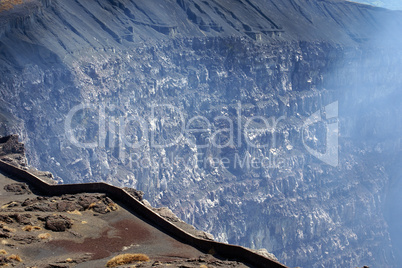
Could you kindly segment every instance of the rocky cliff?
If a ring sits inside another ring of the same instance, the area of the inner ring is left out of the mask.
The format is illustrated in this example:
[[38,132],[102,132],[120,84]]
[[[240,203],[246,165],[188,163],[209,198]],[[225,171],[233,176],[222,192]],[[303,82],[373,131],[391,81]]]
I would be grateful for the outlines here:
[[[400,119],[400,28],[402,17],[398,12],[342,1],[297,0],[191,1],[131,1],[127,0],[73,1],[29,1],[1,13],[0,56],[1,134],[19,133],[27,145],[29,164],[52,172],[60,183],[102,181],[143,190],[153,206],[168,206],[185,221],[211,233],[220,240],[255,248],[266,248],[288,266],[323,267],[352,267],[366,265],[385,267],[396,267],[398,253],[397,206],[393,205],[399,172],[396,168],[400,143],[401,124]],[[325,141],[338,135],[339,153],[321,162],[326,153],[335,152]],[[330,134],[329,125],[338,127]]]

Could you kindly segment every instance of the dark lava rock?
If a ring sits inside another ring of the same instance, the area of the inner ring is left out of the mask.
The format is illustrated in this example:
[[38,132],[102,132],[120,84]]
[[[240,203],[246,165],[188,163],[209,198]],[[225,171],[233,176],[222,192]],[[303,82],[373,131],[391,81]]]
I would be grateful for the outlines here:
[[21,205],[23,206],[27,206],[31,205],[40,201],[45,201],[49,198],[43,197],[36,197],[38,198],[34,198],[32,199],[28,198],[25,200],[24,201]]
[[72,221],[67,217],[60,215],[56,216],[47,216],[45,219],[45,228],[57,232],[62,232],[66,230],[66,229],[70,229],[72,225]]
[[103,203],[97,203],[90,208],[95,212],[102,214],[106,214],[106,213],[110,212],[107,205]]
[[24,183],[12,183],[14,184],[9,184],[5,186],[4,185],[4,190],[8,192],[12,192],[16,194],[17,195],[27,194],[31,194],[32,193],[29,189],[28,185]]
[[92,209],[93,211],[101,214],[105,214],[112,211],[116,210],[117,208],[115,204],[110,198],[105,195],[96,195],[98,196],[90,195],[82,195],[84,196],[80,196],[78,203],[82,208],[82,210]]
[[1,255],[0,256],[0,265],[2,266],[8,264],[6,263],[10,263],[10,259],[9,261],[5,256]]
[[10,238],[11,236],[11,234],[7,232],[0,231],[0,238]]
[[117,209],[116,205],[115,204],[110,198],[106,197],[105,197],[96,203],[91,205],[90,208],[91,209],[95,212],[102,214],[104,214],[108,213]]
[[17,207],[22,204],[20,203],[22,202],[16,201],[11,201],[5,204],[4,205],[5,208],[10,208]]
[[78,198],[74,195],[62,195],[61,198],[62,200],[73,201],[74,201]]
[[76,210],[80,210],[82,207],[75,202],[69,201],[65,201],[63,200],[57,203],[57,211],[62,212],[72,211]]
[[13,222],[12,218],[9,217],[9,215],[0,215],[0,221],[6,223],[11,223]]
[[127,187],[122,188],[126,191],[136,199],[139,201],[142,201],[143,200],[144,192],[131,188]]
[[89,209],[91,205],[99,201],[98,200],[96,197],[89,195],[84,195],[80,197],[78,203],[84,210]]
[[32,224],[31,220],[32,216],[33,215],[27,214],[17,214],[19,213],[11,215],[9,216],[14,219],[17,223],[25,225]]
[[40,239],[35,237],[36,236],[28,235],[20,235],[18,234],[12,237],[13,240],[19,242],[21,244],[29,244],[40,241]]
[[32,205],[25,208],[25,211],[34,211],[49,212],[53,212],[57,211],[57,204],[53,203],[36,203]]
[[165,267],[169,266],[174,267],[193,268],[202,267],[238,267],[240,266],[245,267],[240,263],[236,261],[230,261],[218,260],[214,258],[201,256],[198,258],[196,258],[179,260],[164,262],[159,261],[138,263],[136,267],[148,268],[149,267]]
[[63,264],[55,264],[51,263],[53,264],[48,264],[48,265],[44,267],[46,268],[67,268],[70,266]]
[[18,135],[10,135],[12,136],[3,137],[0,141],[0,143],[3,143],[0,151],[0,155],[15,154],[24,154],[25,150],[24,149],[24,144],[18,142]]

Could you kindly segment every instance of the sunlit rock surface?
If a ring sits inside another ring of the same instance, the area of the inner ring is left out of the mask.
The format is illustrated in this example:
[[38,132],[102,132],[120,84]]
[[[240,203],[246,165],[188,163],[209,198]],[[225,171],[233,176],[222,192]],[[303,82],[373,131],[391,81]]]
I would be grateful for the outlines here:
[[372,6],[376,6],[389,9],[396,10],[402,10],[402,4],[400,1],[396,0],[357,0],[353,2],[356,2],[372,5]]

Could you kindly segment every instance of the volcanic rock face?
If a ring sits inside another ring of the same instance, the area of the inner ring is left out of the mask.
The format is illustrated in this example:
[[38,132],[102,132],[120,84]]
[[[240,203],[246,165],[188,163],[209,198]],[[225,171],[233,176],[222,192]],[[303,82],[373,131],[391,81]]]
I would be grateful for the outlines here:
[[[387,190],[399,176],[395,167],[402,125],[400,119],[401,52],[399,48],[402,19],[398,13],[342,1],[199,1],[56,1],[29,3],[36,8],[19,7],[2,13],[0,82],[2,134],[18,132],[26,143],[30,164],[52,172],[60,182],[80,182],[105,181],[142,190],[154,206],[167,205],[183,220],[211,233],[220,240],[255,248],[266,248],[289,266],[322,267],[345,267],[363,265],[394,267],[400,249],[395,242],[400,234],[393,220],[397,207],[392,205],[396,197]],[[311,148],[321,156],[334,148],[326,149],[327,127],[339,122],[339,156],[324,162],[317,159],[305,148]],[[327,120],[305,127],[313,114]],[[338,121],[329,116],[335,109]]]

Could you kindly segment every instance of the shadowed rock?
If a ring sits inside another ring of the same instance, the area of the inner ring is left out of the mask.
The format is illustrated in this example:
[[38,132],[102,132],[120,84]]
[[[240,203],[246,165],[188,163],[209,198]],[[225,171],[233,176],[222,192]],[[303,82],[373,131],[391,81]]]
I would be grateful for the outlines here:
[[45,219],[45,228],[57,232],[63,232],[67,230],[68,229],[70,229],[73,223],[72,222],[68,217],[62,215],[58,215],[56,216],[47,216]]
[[8,192],[12,192],[16,194],[17,195],[30,194],[32,193],[29,188],[25,183],[15,183],[11,184],[4,186],[4,189]]

